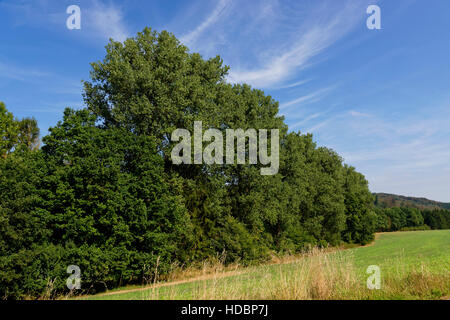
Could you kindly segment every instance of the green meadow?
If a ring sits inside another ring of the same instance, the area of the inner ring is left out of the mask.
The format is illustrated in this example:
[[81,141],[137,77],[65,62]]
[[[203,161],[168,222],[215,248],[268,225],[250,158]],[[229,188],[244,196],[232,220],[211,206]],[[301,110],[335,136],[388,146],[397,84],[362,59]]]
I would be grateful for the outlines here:
[[[450,294],[450,230],[398,232],[377,234],[375,242],[367,246],[348,249],[341,249],[332,251],[315,249],[308,253],[300,256],[280,258],[277,263],[253,267],[228,269],[224,268],[217,268],[212,272],[205,272],[189,279],[178,279],[177,282],[158,283],[148,286],[122,288],[114,291],[81,298],[95,300],[118,299],[122,300],[135,299],[296,299],[448,299]],[[366,272],[369,265],[376,265],[380,268],[381,289],[368,289],[366,283],[369,276]]]
[[430,271],[438,273],[443,272],[450,272],[450,230],[434,230],[432,231],[423,231],[395,232],[379,234],[377,239],[373,245],[353,249],[356,265],[361,268],[369,264],[379,265],[381,269],[391,273],[394,272],[415,269],[419,268],[423,265],[430,269]]

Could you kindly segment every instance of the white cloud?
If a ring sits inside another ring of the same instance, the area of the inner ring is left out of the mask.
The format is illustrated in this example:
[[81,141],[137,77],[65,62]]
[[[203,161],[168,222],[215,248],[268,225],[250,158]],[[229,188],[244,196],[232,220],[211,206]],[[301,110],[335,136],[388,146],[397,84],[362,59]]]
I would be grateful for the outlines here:
[[[83,37],[109,39],[110,37],[117,41],[124,41],[130,34],[126,25],[122,8],[109,1],[93,0],[95,1],[80,1],[78,4],[81,10],[81,32],[76,33]],[[4,10],[10,12],[12,15],[15,26],[27,25],[54,30],[66,31],[66,21],[69,16],[64,9],[70,5],[63,6],[44,0],[34,1],[8,1],[3,4]]]
[[450,201],[448,191],[450,187],[450,179],[448,169],[450,165],[450,127],[448,126],[450,115],[448,111],[438,112],[439,108],[430,107],[425,109],[423,114],[419,111],[406,115],[402,118],[392,118],[373,115],[367,116],[347,111],[340,119],[334,118],[333,126],[324,127],[322,123],[318,129],[319,136],[331,132],[339,134],[335,141],[320,141],[326,145],[332,147],[343,156],[346,162],[354,166],[366,176],[370,183],[371,190],[375,192],[385,192],[418,196],[424,196],[435,200]]
[[276,87],[275,89],[279,90],[280,89],[288,89],[300,86],[307,83],[311,81],[311,79],[305,79],[307,80],[302,80],[291,83],[290,83]]
[[[365,10],[365,3],[370,0],[355,1],[351,0],[339,1],[284,2],[275,0],[263,0],[255,2],[219,0],[214,8],[193,30],[183,35],[180,40],[194,51],[198,51],[205,56],[214,56],[219,53],[224,59],[225,63],[232,66],[227,81],[238,83],[248,83],[256,87],[277,89],[288,88],[301,84],[288,85],[294,77],[298,78],[298,71],[317,62],[316,57],[341,39],[351,31],[360,23],[364,26]],[[184,29],[180,22],[176,29]],[[194,19],[198,17],[197,13],[189,18]]]
[[220,0],[215,8],[201,24],[196,28],[187,34],[181,37],[180,40],[183,43],[188,46],[195,42],[200,35],[209,27],[217,22],[223,12],[230,1],[228,0]]
[[323,113],[315,113],[313,114],[308,116],[304,119],[291,125],[289,125],[289,129],[292,130],[306,123],[323,115]]
[[329,87],[323,88],[315,91],[315,92],[302,96],[290,101],[281,104],[280,106],[280,110],[297,105],[297,106],[303,103],[310,102],[314,102],[319,100],[324,96],[330,91],[335,88],[335,86],[331,86]]
[[125,24],[122,9],[111,3],[107,4],[98,1],[94,1],[93,6],[82,11],[82,15],[86,15],[86,24],[82,24],[82,28],[85,26],[93,31],[96,35],[107,39],[112,38],[117,41],[123,41],[130,36],[130,34]]
[[310,133],[314,133],[319,129],[325,126],[336,119],[338,117],[331,117],[322,121],[315,125],[304,130],[304,132]]
[[327,48],[336,42],[350,31],[360,19],[360,15],[356,14],[357,10],[362,8],[359,6],[351,5],[347,4],[333,11],[329,9],[320,11],[314,14],[315,18],[310,20],[298,27],[292,39],[293,44],[281,51],[273,52],[268,58],[266,52],[262,52],[259,58],[264,57],[258,67],[241,69],[232,69],[230,72],[229,81],[239,83],[246,82],[258,87],[271,87],[292,77],[298,70],[307,66],[315,56],[321,53]]
[[350,110],[349,113],[351,116],[356,117],[371,117],[371,115],[367,113],[364,113],[353,110]]
[[51,73],[39,70],[33,67],[29,67],[19,66],[9,63],[7,64],[0,62],[0,78],[5,78],[22,81],[28,82],[37,81],[35,80],[45,77],[49,77],[53,75]]

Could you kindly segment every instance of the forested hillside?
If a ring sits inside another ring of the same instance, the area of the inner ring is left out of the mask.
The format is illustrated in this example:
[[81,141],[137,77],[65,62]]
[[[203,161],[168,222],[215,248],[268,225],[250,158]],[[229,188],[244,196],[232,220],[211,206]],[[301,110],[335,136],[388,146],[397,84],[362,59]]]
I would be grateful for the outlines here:
[[[311,246],[337,245],[343,241],[364,244],[373,240],[378,218],[373,209],[374,198],[363,175],[343,163],[342,159],[334,150],[316,146],[310,134],[289,131],[278,111],[278,102],[262,91],[243,84],[230,84],[225,81],[228,69],[219,57],[206,60],[196,53],[192,53],[167,31],[159,33],[147,29],[123,43],[110,41],[104,60],[92,64],[91,79],[84,83],[85,108],[80,110],[65,109],[63,120],[50,129],[40,149],[33,121],[17,120],[2,104],[0,111],[0,296],[13,298],[53,296],[66,292],[67,267],[72,264],[81,267],[82,289],[94,292],[126,284],[153,280],[156,268],[159,275],[167,274],[173,265],[187,265],[220,255],[228,263],[251,264],[268,259],[271,253],[299,252]],[[173,165],[171,158],[171,133],[177,128],[192,130],[194,121],[203,121],[203,128],[280,129],[280,166],[278,174],[266,177],[260,174],[261,164],[255,165]]]
[[391,231],[414,230],[445,229],[450,229],[450,210],[446,209],[450,206],[448,203],[443,203],[422,198],[409,197],[383,193],[375,193],[375,211],[377,215],[377,230],[382,232]]
[[431,200],[424,198],[410,197],[398,195],[382,193],[375,193],[375,205],[382,208],[403,207],[408,207],[422,209],[446,209],[450,210],[450,203],[445,203]]

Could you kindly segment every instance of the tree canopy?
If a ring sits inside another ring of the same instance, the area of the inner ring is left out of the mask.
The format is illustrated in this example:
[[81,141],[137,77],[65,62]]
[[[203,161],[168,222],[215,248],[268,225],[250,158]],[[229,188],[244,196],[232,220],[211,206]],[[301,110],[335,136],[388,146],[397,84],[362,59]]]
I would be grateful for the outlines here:
[[[373,199],[364,176],[344,164],[342,158],[333,150],[317,146],[310,134],[291,132],[278,112],[278,102],[263,92],[248,85],[226,83],[228,68],[219,56],[205,60],[197,53],[192,53],[171,34],[164,31],[159,33],[148,28],[123,43],[112,41],[106,46],[106,58],[92,64],[91,79],[83,84],[86,108],[79,110],[65,109],[63,120],[49,130],[42,148],[37,148],[38,129],[34,119],[18,122],[0,105],[1,160],[0,165],[0,270],[0,295],[8,297],[41,296],[51,288],[52,294],[64,293],[67,265],[80,265],[83,288],[93,291],[152,279],[155,268],[164,276],[174,264],[186,265],[223,254],[226,263],[237,262],[249,264],[268,259],[271,253],[296,253],[312,246],[338,245],[343,241],[363,244],[372,241],[377,219],[373,209]],[[170,159],[171,134],[177,127],[193,131],[194,121],[202,121],[204,129],[280,129],[280,166],[278,174],[266,177],[260,174],[260,164],[227,164],[174,165]],[[14,145],[26,145],[21,152],[15,152]]]
[[12,113],[7,110],[5,104],[0,101],[0,155],[2,158],[6,158],[8,154],[16,148],[27,148],[31,150],[36,150],[39,146],[39,130],[37,122],[34,118],[24,118],[20,120],[15,119]]

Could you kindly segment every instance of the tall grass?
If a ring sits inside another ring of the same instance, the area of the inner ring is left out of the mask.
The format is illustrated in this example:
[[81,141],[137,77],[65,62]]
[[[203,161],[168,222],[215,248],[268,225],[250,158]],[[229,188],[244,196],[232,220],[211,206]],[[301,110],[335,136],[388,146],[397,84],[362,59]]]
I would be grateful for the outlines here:
[[[368,290],[366,283],[368,275],[360,268],[354,266],[353,252],[349,250],[330,251],[329,249],[319,249],[315,248],[300,256],[276,258],[273,264],[256,267],[241,268],[237,265],[225,267],[219,260],[215,264],[207,263],[201,268],[192,268],[174,273],[173,279],[176,283],[156,284],[149,288],[120,295],[121,299],[221,299],[246,299],[301,300],[318,299],[322,300],[335,299],[436,299],[448,297],[450,290],[450,272],[432,273],[424,263],[420,268],[404,268],[400,260],[385,273],[381,273],[381,289]],[[115,299],[114,295],[109,297]]]

